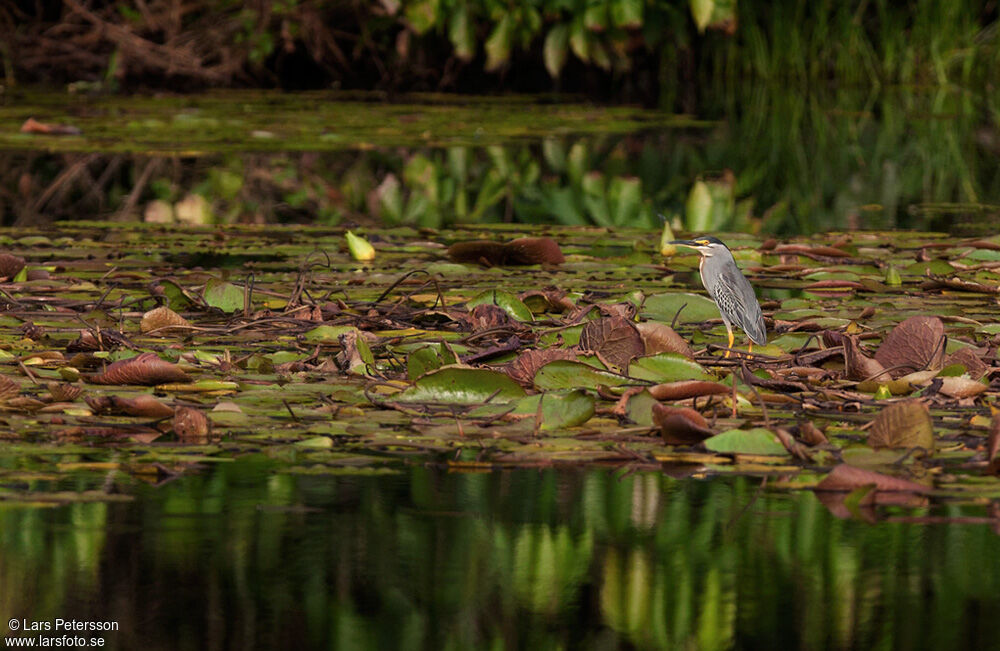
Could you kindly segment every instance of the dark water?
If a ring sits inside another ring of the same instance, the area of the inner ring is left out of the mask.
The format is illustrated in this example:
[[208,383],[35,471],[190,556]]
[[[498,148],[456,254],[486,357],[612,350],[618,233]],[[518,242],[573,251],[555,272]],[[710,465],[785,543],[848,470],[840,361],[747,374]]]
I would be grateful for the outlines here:
[[[55,618],[118,622],[118,630],[102,633],[107,649],[242,649],[246,648],[415,649],[681,648],[828,649],[1000,649],[1000,538],[987,526],[976,524],[927,525],[892,521],[893,511],[877,524],[838,520],[811,493],[759,490],[759,479],[675,479],[656,472],[625,476],[608,470],[495,472],[491,474],[452,474],[420,466],[376,476],[291,476],[271,473],[268,462],[249,459],[156,487],[138,487],[135,502],[75,504],[56,508],[0,505],[0,612],[4,617],[53,623]],[[938,514],[977,515],[975,508]]]

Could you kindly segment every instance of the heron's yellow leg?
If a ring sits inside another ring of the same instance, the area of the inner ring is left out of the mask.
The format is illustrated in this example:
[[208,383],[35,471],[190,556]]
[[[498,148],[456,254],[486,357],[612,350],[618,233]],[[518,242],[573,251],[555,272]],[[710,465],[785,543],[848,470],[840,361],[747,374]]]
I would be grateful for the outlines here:
[[753,343],[752,341],[748,341],[748,354],[751,355],[752,355],[752,349]]
[[725,354],[725,358],[729,358],[734,341],[734,335],[731,329],[727,323],[728,347]]

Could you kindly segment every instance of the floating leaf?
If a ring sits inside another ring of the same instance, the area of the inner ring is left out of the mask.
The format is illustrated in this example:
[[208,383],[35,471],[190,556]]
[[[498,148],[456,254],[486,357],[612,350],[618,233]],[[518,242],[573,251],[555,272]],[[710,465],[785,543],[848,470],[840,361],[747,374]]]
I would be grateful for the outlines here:
[[177,435],[179,441],[186,443],[204,444],[208,442],[211,432],[211,422],[200,409],[182,406],[175,410],[172,426],[174,431]]
[[534,316],[528,307],[515,295],[504,290],[494,289],[490,289],[480,294],[467,302],[466,306],[471,309],[479,305],[494,305],[502,309],[513,318],[519,321],[526,322],[530,322],[534,320]]
[[550,237],[531,237],[515,239],[505,243],[483,240],[460,242],[450,245],[447,256],[456,262],[482,264],[488,266],[519,266],[539,264],[555,265],[562,264],[565,259],[557,242]]
[[718,308],[712,300],[702,295],[683,293],[667,293],[648,296],[642,306],[641,315],[646,318],[667,323],[673,323],[675,318],[677,323],[696,323],[700,324],[711,319],[720,319],[720,314]]
[[893,328],[877,351],[875,358],[884,368],[895,368],[891,372],[895,378],[913,371],[941,369],[943,363],[946,340],[942,321],[938,317],[916,316],[907,319]]
[[579,346],[582,350],[595,352],[601,360],[605,361],[618,369],[624,369],[632,359],[643,354],[645,348],[640,333],[632,322],[622,316],[613,316],[600,318],[586,323],[581,333]]
[[140,322],[140,331],[146,333],[157,331],[158,334],[165,334],[175,328],[183,329],[187,330],[191,328],[191,324],[181,316],[166,306],[161,306],[145,313]]
[[112,395],[107,396],[91,397],[84,398],[86,402],[95,413],[120,414],[157,419],[168,418],[174,416],[174,409],[151,396],[145,395],[129,398]]
[[221,310],[227,313],[232,313],[243,309],[244,305],[244,289],[227,282],[216,279],[210,279],[205,286],[203,297],[207,305]]
[[5,253],[0,253],[0,280],[7,279],[7,280],[15,278],[25,267],[25,260],[21,257]]
[[357,330],[354,326],[341,326],[321,325],[304,333],[302,336],[306,341],[317,342],[339,343],[341,336],[346,333]]
[[620,386],[629,382],[628,378],[606,371],[600,370],[580,362],[570,361],[555,361],[547,364],[537,371],[534,378],[534,386],[540,390],[549,390],[583,388],[596,388],[600,386]]
[[88,381],[95,384],[114,385],[154,385],[190,381],[185,372],[177,365],[161,359],[153,352],[141,354],[133,358],[113,363],[103,372],[87,377]]
[[755,428],[748,430],[731,429],[704,441],[705,447],[713,452],[733,454],[762,455],[785,455],[789,453],[774,433],[764,428]]
[[523,398],[526,392],[515,381],[505,374],[490,370],[453,367],[445,367],[429,373],[418,379],[413,386],[394,396],[393,401],[406,402],[473,404],[482,403],[487,401],[500,403]]
[[583,424],[593,416],[595,411],[595,397],[582,390],[576,390],[566,393],[550,392],[526,397],[518,401],[512,413],[517,414],[536,414],[541,404],[541,430],[546,431],[574,427]]
[[704,417],[694,409],[673,407],[657,403],[652,406],[652,419],[654,424],[660,428],[660,432],[665,444],[670,445],[691,445],[712,437],[714,433],[709,427]]
[[654,321],[645,321],[635,324],[641,336],[646,356],[664,352],[676,353],[692,359],[694,355],[688,343],[667,324]]
[[628,373],[629,377],[661,383],[685,380],[700,380],[715,381],[716,377],[709,373],[700,365],[696,362],[676,353],[661,353],[656,355],[638,358],[629,364]]
[[549,363],[558,360],[575,360],[577,355],[574,351],[560,348],[547,348],[543,349],[534,349],[523,352],[505,369],[508,374],[522,385],[531,386],[539,369]]
[[659,384],[648,388],[649,393],[658,400],[679,400],[710,395],[718,395],[730,393],[732,389],[721,383],[701,380],[686,380]]
[[868,436],[868,444],[873,448],[910,448],[919,447],[929,452],[934,450],[933,426],[927,405],[918,400],[907,400],[890,405],[879,412],[873,423]]
[[924,493],[929,492],[928,487],[908,480],[896,478],[876,472],[844,464],[835,467],[828,475],[815,486],[816,491],[852,491],[863,486],[872,485],[879,491]]

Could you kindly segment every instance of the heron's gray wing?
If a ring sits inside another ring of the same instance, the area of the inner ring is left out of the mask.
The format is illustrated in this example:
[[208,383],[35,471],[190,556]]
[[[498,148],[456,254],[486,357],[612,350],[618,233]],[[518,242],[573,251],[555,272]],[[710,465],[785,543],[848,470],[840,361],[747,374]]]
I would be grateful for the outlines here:
[[751,285],[738,269],[726,267],[720,274],[717,280],[713,297],[724,316],[729,322],[740,326],[755,344],[762,345],[766,344],[766,330],[760,307]]

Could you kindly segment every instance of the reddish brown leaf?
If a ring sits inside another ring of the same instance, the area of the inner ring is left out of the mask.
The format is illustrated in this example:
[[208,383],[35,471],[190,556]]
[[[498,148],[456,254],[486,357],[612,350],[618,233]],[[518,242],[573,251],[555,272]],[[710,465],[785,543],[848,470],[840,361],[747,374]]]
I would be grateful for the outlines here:
[[868,438],[868,444],[874,448],[909,448],[920,447],[931,453],[934,449],[933,426],[928,407],[920,400],[907,400],[892,404],[878,413],[871,427]]
[[11,279],[19,273],[25,267],[25,261],[23,258],[6,253],[0,253],[0,279]]
[[576,353],[571,350],[559,348],[549,348],[538,350],[529,350],[522,353],[503,370],[513,379],[524,386],[533,386],[534,377],[539,369],[550,362],[558,360],[576,360]]
[[176,332],[179,330],[190,330],[191,324],[181,316],[166,306],[161,306],[145,313],[142,318],[140,324],[140,330],[143,334],[155,331],[158,334],[166,334],[170,332]]
[[180,441],[186,443],[207,443],[211,433],[211,422],[199,409],[188,407],[178,407],[175,412],[173,422],[173,429]]
[[945,377],[939,378],[941,384],[938,390],[943,395],[954,398],[967,398],[974,397],[983,393],[988,389],[988,386],[979,381],[966,377],[957,376],[959,377]]
[[839,464],[828,475],[815,486],[816,491],[850,491],[873,484],[877,491],[924,493],[928,493],[931,489],[923,485],[908,480],[897,478],[845,464]]
[[556,265],[563,263],[565,259],[557,243],[551,238],[545,237],[518,238],[506,243],[501,243],[483,240],[479,241],[458,242],[448,248],[448,257],[457,262],[483,264],[489,266],[508,266],[542,264]]
[[841,335],[841,341],[843,342],[845,362],[845,371],[848,378],[854,380],[864,380],[875,377],[889,380],[889,374],[884,372],[884,367],[876,360],[866,356],[860,351],[856,337],[848,335]]
[[621,316],[605,317],[589,322],[583,327],[579,342],[581,350],[593,351],[604,361],[618,368],[625,368],[631,360],[643,354],[644,346],[641,336],[633,323]]
[[987,456],[988,472],[991,474],[1000,474],[1000,458],[996,457],[1000,449],[1000,410],[996,410],[992,419],[990,431],[987,440]]
[[84,399],[95,413],[121,414],[156,419],[168,418],[174,415],[174,409],[151,396],[145,395],[134,398],[127,398],[111,395],[113,396],[89,397]]
[[891,331],[877,351],[875,358],[884,368],[892,368],[891,373],[893,377],[899,377],[913,371],[926,370],[936,370],[942,368],[945,341],[944,326],[938,317],[916,316],[905,320]]
[[83,391],[83,387],[74,384],[55,382],[49,382],[47,386],[50,396],[54,402],[70,402],[74,401],[82,395]]
[[506,244],[505,265],[525,265],[542,264],[557,265],[565,262],[565,258],[557,242],[550,237],[527,237],[516,239]]
[[688,380],[660,384],[647,388],[651,395],[658,400],[678,400],[703,396],[729,393],[731,388],[716,382],[696,380]]
[[20,394],[20,388],[18,384],[5,375],[0,375],[0,403],[4,403],[8,402]]
[[646,321],[635,325],[641,336],[644,346],[644,354],[649,355],[665,352],[677,353],[693,359],[693,352],[687,342],[668,325],[660,322]]
[[803,461],[812,461],[811,455],[807,447],[795,439],[788,431],[783,428],[775,428],[773,431],[782,444],[791,455]]
[[20,129],[21,133],[52,135],[78,135],[83,132],[75,126],[51,123],[44,123],[29,117],[22,125]]
[[948,366],[954,364],[960,364],[965,367],[970,378],[974,380],[979,380],[985,374],[989,367],[980,357],[974,348],[960,348],[946,358],[943,366]]
[[141,353],[136,357],[111,364],[104,372],[93,375],[86,378],[90,383],[109,385],[152,385],[182,382],[189,382],[190,378],[186,374],[179,366],[161,359],[154,353]]
[[811,446],[824,445],[828,443],[828,440],[823,432],[810,421],[804,421],[799,424],[799,438],[805,443]]
[[657,403],[652,406],[652,420],[660,429],[665,445],[690,445],[698,443],[714,435],[704,417],[694,409],[671,407]]
[[511,319],[508,313],[502,308],[496,305],[483,303],[475,306],[469,314],[469,321],[473,331],[476,332],[511,325]]

